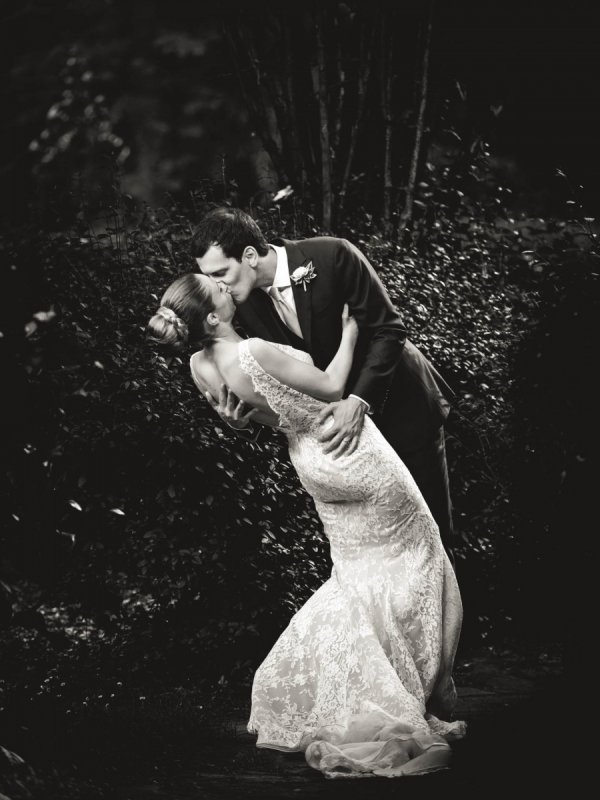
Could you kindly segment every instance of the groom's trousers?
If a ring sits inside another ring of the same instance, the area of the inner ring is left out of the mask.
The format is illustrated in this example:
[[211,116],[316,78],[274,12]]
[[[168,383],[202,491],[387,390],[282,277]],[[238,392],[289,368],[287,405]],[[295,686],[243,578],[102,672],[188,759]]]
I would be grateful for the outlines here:
[[398,451],[401,458],[413,476],[439,528],[442,542],[452,562],[454,562],[452,550],[454,543],[454,534],[449,486],[449,481],[445,449],[444,428],[440,427],[432,439],[416,449],[408,451]]

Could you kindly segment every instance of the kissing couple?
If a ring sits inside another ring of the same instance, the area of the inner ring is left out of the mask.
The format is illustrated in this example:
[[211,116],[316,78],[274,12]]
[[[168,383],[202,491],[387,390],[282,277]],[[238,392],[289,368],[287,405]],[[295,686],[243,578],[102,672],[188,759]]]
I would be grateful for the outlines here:
[[462,603],[452,563],[452,523],[443,429],[453,392],[430,363],[407,338],[407,332],[382,283],[364,255],[347,240],[330,237],[268,243],[254,219],[239,209],[217,208],[203,218],[193,235],[192,250],[199,271],[183,275],[168,287],[148,327],[149,339],[172,353],[190,349],[190,373],[201,394],[237,435],[255,440],[263,425],[279,428],[287,438],[290,459],[305,490],[311,495],[329,543],[333,567],[331,576],[294,615],[254,675],[248,731],[257,734],[256,746],[304,753],[308,764],[330,778],[417,775],[447,767],[451,757],[450,741],[465,734],[465,722],[450,720],[457,697],[452,672],[462,620]]

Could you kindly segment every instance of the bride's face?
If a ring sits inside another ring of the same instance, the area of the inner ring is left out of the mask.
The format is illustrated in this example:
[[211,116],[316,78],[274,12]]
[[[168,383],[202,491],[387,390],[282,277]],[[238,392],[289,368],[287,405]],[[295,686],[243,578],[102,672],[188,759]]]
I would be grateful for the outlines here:
[[214,311],[219,317],[222,322],[230,322],[235,313],[235,305],[228,286],[222,282],[204,275],[198,275],[198,279],[203,283],[211,299],[214,306]]

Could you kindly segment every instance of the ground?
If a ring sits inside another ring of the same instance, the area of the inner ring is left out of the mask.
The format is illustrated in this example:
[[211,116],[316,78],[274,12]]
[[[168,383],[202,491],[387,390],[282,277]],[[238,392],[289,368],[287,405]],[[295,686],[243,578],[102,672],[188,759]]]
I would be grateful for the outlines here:
[[[540,788],[559,777],[552,759],[552,748],[544,748],[553,714],[558,703],[562,682],[556,664],[549,659],[535,664],[520,660],[511,654],[497,655],[483,654],[460,666],[457,676],[460,683],[457,717],[467,719],[469,726],[468,738],[453,744],[454,760],[452,769],[435,774],[401,780],[400,786],[398,779],[350,779],[328,780],[308,766],[301,754],[286,754],[254,747],[255,737],[247,733],[244,719],[230,719],[230,738],[206,748],[201,764],[189,764],[178,776],[158,777],[150,785],[134,787],[122,796],[123,800],[149,800],[153,798],[218,800],[228,797],[259,798],[364,798],[397,796],[401,789],[404,796],[426,796],[449,792],[451,796],[489,796],[494,788],[513,785],[522,789],[527,781]],[[539,758],[547,751],[548,758]]]
[[384,798],[396,796],[425,798],[446,794],[453,798],[503,796],[510,792],[522,797],[526,788],[532,791],[557,790],[570,773],[570,787],[578,771],[569,767],[580,746],[577,738],[569,735],[572,717],[563,713],[563,678],[560,658],[546,654],[523,657],[511,652],[482,652],[459,664],[456,672],[459,700],[456,717],[468,720],[468,737],[452,744],[454,756],[452,768],[426,776],[398,779],[327,779],[307,765],[302,754],[288,754],[255,747],[255,736],[246,733],[247,705],[225,710],[219,721],[180,746],[126,771],[111,769],[111,764],[83,763],[73,768],[78,776],[51,779],[44,787],[29,784],[29,795],[17,791],[6,795],[11,798],[109,798],[113,800],[222,800],[226,798],[315,798]]

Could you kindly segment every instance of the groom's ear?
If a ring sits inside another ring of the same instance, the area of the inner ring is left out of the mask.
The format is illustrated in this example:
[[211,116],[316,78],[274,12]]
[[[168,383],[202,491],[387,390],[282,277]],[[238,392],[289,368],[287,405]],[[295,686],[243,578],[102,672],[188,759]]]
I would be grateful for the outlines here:
[[258,266],[258,262],[259,256],[257,250],[252,246],[246,246],[242,254],[242,258],[250,267],[254,269]]

